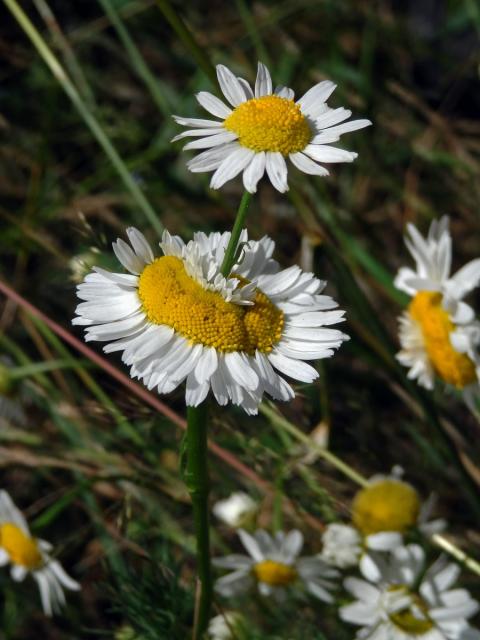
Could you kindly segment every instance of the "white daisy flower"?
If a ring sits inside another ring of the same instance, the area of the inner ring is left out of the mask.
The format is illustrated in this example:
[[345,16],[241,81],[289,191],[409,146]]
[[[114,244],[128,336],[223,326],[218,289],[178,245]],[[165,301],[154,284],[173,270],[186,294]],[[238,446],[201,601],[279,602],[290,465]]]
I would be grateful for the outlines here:
[[32,537],[25,519],[6,491],[0,490],[0,566],[11,564],[11,576],[13,580],[20,582],[30,573],[38,584],[44,613],[49,616],[58,612],[65,603],[64,588],[71,590],[80,590],[80,585],[70,577],[66,573],[58,561],[51,558],[49,553],[52,549],[52,545],[46,541]]
[[217,501],[213,506],[212,510],[215,516],[228,525],[235,528],[243,527],[253,522],[258,510],[258,504],[247,494],[243,492],[235,492],[225,499]]
[[247,413],[256,414],[264,392],[284,402],[294,397],[294,391],[278,372],[303,382],[312,382],[319,374],[306,360],[330,357],[348,336],[327,326],[343,321],[343,313],[332,298],[321,294],[326,283],[296,266],[281,270],[272,258],[274,243],[268,236],[258,241],[248,240],[246,230],[241,234],[242,254],[227,279],[219,271],[231,233],[196,233],[188,244],[165,231],[160,245],[164,255],[156,259],[143,234],[131,227],[127,233],[133,249],[121,239],[112,245],[116,256],[130,274],[112,273],[96,267],[78,287],[78,296],[85,301],[78,305],[73,323],[86,326],[86,340],[107,341],[104,352],[123,351],[122,360],[131,367],[131,375],[159,393],[169,393],[186,379],[186,404],[192,406],[200,405],[211,389],[220,406],[230,402],[243,407]]
[[417,544],[394,549],[389,558],[379,554],[364,557],[359,565],[365,580],[354,577],[347,578],[344,582],[345,589],[358,600],[340,608],[339,614],[344,621],[361,626],[356,638],[364,640],[480,640],[480,632],[470,626],[467,621],[478,611],[479,605],[465,589],[451,589],[461,570],[456,564],[449,564],[442,557],[423,575],[425,559],[424,551]]
[[213,560],[213,565],[234,571],[217,580],[215,584],[216,591],[226,597],[234,596],[245,592],[256,584],[260,593],[265,596],[273,595],[281,600],[285,596],[286,588],[301,581],[311,594],[326,602],[332,603],[333,599],[329,591],[335,586],[331,579],[338,576],[338,572],[316,557],[298,558],[303,545],[303,536],[300,531],[294,530],[288,533],[278,532],[272,537],[265,530],[257,530],[253,536],[241,529],[237,533],[249,555],[235,554]]
[[208,638],[211,640],[238,640],[239,636],[237,635],[244,626],[245,620],[241,613],[231,611],[227,611],[212,618],[209,623],[208,630]]
[[281,86],[272,89],[272,82],[269,71],[263,64],[259,63],[254,91],[246,80],[236,77],[226,66],[217,65],[217,75],[220,87],[230,106],[210,93],[202,91],[196,97],[201,106],[219,120],[189,118],[173,116],[177,123],[191,128],[173,138],[172,142],[188,137],[198,138],[185,145],[184,149],[207,149],[186,164],[191,172],[215,171],[210,182],[211,188],[218,189],[242,172],[245,189],[251,193],[256,192],[257,184],[266,172],[273,186],[280,192],[288,191],[286,158],[300,170],[308,174],[325,176],[329,173],[322,163],[352,162],[358,155],[329,145],[340,140],[341,135],[371,125],[370,121],[365,119],[345,122],[351,115],[351,111],[342,107],[334,109],[328,107],[326,102],[337,86],[328,80],[318,83],[295,102],[293,89]]
[[400,318],[400,342],[402,348],[397,357],[401,364],[409,368],[408,378],[417,380],[420,385],[428,389],[433,389],[436,374],[445,382],[463,391],[467,401],[479,390],[480,368],[480,357],[477,349],[480,342],[480,323],[476,321],[474,311],[462,299],[480,283],[480,259],[472,260],[454,274],[450,275],[452,255],[452,240],[449,231],[449,221],[446,216],[438,221],[432,222],[427,238],[423,238],[414,225],[408,224],[405,242],[416,264],[416,270],[402,266],[395,279],[395,286],[413,297],[408,309]]
[[327,525],[322,535],[322,550],[319,555],[326,563],[341,569],[357,565],[363,550],[362,541],[362,537],[358,531],[353,527],[345,524],[337,523],[332,523]]

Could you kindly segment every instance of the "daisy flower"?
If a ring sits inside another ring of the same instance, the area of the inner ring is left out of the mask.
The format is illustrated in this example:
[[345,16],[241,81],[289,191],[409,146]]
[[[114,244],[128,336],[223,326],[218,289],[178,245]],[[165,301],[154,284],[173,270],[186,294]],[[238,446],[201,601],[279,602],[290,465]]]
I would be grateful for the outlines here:
[[259,592],[265,596],[273,595],[280,599],[284,598],[287,587],[302,582],[307,590],[313,595],[326,602],[332,602],[333,598],[329,592],[334,586],[331,579],[337,577],[338,572],[327,565],[317,557],[298,558],[303,545],[303,536],[300,531],[294,530],[288,533],[278,532],[273,537],[263,530],[257,530],[253,536],[240,528],[238,534],[242,543],[249,555],[235,554],[213,560],[213,564],[218,567],[232,570],[232,572],[217,580],[215,586],[216,592],[228,597],[240,594],[257,585]]
[[352,525],[334,523],[328,525],[322,535],[323,546],[321,556],[328,563],[341,568],[357,565],[363,553],[370,551],[389,551],[403,545],[403,536],[415,527],[428,537],[445,529],[446,523],[443,519],[430,520],[435,501],[432,495],[423,503],[414,487],[393,473],[389,476],[377,475],[370,478],[368,485],[358,491],[352,503]]
[[417,380],[420,385],[428,389],[433,389],[436,375],[446,383],[463,391],[467,401],[479,390],[480,358],[477,348],[480,343],[480,324],[476,321],[473,309],[462,300],[480,283],[480,259],[472,260],[451,276],[452,243],[448,217],[443,218],[431,224],[427,238],[423,237],[412,223],[407,228],[406,245],[416,263],[416,270],[402,266],[395,279],[395,286],[413,297],[410,305],[400,318],[400,342],[402,348],[397,357],[401,364],[409,368],[408,378]]
[[268,236],[258,241],[248,240],[246,230],[241,235],[242,250],[240,258],[227,279],[219,271],[231,233],[196,233],[188,244],[165,231],[160,246],[164,255],[156,259],[144,236],[134,228],[128,228],[127,234],[133,248],[120,239],[112,245],[117,258],[130,273],[112,273],[96,267],[78,287],[78,296],[85,301],[78,305],[73,323],[86,326],[86,340],[106,341],[105,352],[122,351],[122,360],[131,367],[131,376],[142,380],[147,387],[162,393],[171,392],[186,379],[186,404],[192,406],[200,405],[211,389],[220,406],[231,402],[242,407],[247,413],[256,414],[264,392],[279,400],[289,400],[295,396],[292,388],[280,374],[305,382],[312,382],[319,374],[305,360],[330,357],[348,336],[328,326],[343,321],[343,313],[332,298],[321,294],[326,283],[295,266],[282,270],[272,258],[274,243]]
[[480,632],[470,626],[467,621],[479,610],[479,605],[465,589],[451,589],[460,572],[459,567],[441,558],[424,573],[425,555],[421,547],[413,544],[395,549],[388,559],[379,555],[366,556],[361,560],[360,569],[364,579],[349,577],[344,582],[345,589],[355,597],[356,601],[340,608],[339,614],[344,621],[361,626],[356,638],[375,640],[480,640]]
[[49,616],[58,612],[61,606],[65,604],[64,588],[71,590],[80,590],[80,585],[70,577],[66,573],[58,561],[51,558],[49,553],[52,549],[52,545],[46,541],[32,537],[25,519],[6,491],[0,490],[0,565],[11,565],[11,578],[18,582],[23,581],[27,574],[31,574],[38,584],[44,613]]
[[235,528],[243,527],[254,521],[258,508],[258,504],[247,494],[243,492],[235,492],[225,499],[217,501],[213,506],[212,510],[215,516],[228,525]]
[[184,146],[184,150],[193,149],[207,149],[186,164],[191,172],[205,172],[214,171],[210,184],[211,188],[218,189],[242,172],[245,189],[251,193],[256,192],[257,184],[266,172],[273,186],[280,192],[288,191],[286,158],[300,170],[308,174],[325,176],[329,173],[322,163],[352,162],[358,155],[329,145],[338,141],[342,134],[360,129],[372,123],[365,119],[345,122],[351,115],[351,111],[342,107],[334,109],[328,107],[326,102],[337,86],[331,81],[322,81],[314,86],[295,102],[293,89],[281,86],[273,89],[269,70],[259,62],[254,91],[247,81],[234,75],[228,68],[222,65],[217,65],[217,76],[220,87],[229,106],[212,94],[202,91],[196,97],[201,106],[218,120],[200,119],[173,116],[177,123],[191,128],[173,138],[171,142],[188,137],[197,138]]
[[208,638],[211,640],[238,640],[239,638],[238,634],[244,629],[246,621],[240,612],[227,611],[212,618],[209,623],[208,630]]

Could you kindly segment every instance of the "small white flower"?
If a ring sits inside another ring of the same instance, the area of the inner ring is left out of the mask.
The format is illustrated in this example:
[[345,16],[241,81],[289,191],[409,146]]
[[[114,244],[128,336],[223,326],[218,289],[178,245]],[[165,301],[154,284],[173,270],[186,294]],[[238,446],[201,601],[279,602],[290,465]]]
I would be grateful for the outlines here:
[[211,619],[208,628],[208,637],[212,640],[237,640],[238,626],[242,627],[244,622],[244,617],[238,612],[227,611],[222,614],[220,614]]
[[247,494],[243,492],[235,492],[225,499],[217,501],[212,508],[214,515],[228,525],[235,528],[243,527],[247,524],[252,522],[258,510],[258,504]]
[[467,403],[479,392],[480,364],[478,349],[480,342],[480,323],[476,321],[474,310],[462,299],[480,284],[480,259],[474,259],[450,276],[452,256],[452,240],[449,230],[448,217],[432,222],[427,238],[423,238],[414,225],[409,224],[407,228],[408,233],[405,242],[416,264],[416,270],[402,266],[395,279],[395,286],[413,297],[408,309],[400,318],[399,336],[402,349],[397,356],[401,364],[409,368],[408,378],[417,380],[420,385],[431,390],[434,386],[435,376],[439,376],[446,383],[463,390]]
[[25,519],[22,514],[15,505],[6,491],[0,490],[0,566],[11,564],[11,577],[16,581],[22,581],[29,572],[36,581],[39,588],[43,609],[46,615],[50,616],[59,611],[61,606],[65,604],[64,588],[71,590],[80,590],[80,585],[70,577],[66,573],[58,561],[51,558],[49,553],[52,549],[52,545],[46,541],[38,539],[32,537]]
[[215,96],[205,91],[198,93],[196,97],[201,106],[219,120],[189,118],[173,116],[178,124],[192,128],[176,136],[172,141],[193,137],[198,138],[186,144],[184,149],[206,149],[186,165],[193,172],[204,172],[215,171],[209,185],[216,190],[242,172],[245,189],[251,193],[255,192],[259,181],[266,172],[273,186],[280,192],[288,191],[287,157],[301,171],[308,174],[326,176],[329,172],[321,163],[352,162],[358,155],[329,145],[340,140],[342,134],[364,128],[372,123],[365,119],[345,122],[351,115],[351,111],[341,108],[331,109],[326,102],[337,86],[329,81],[319,82],[294,103],[294,90],[281,86],[273,88],[269,70],[259,62],[254,91],[247,81],[234,75],[228,68],[222,65],[217,65],[217,75],[220,87],[227,101],[233,109]]
[[234,571],[217,580],[215,586],[217,592],[224,596],[233,596],[244,592],[256,584],[261,594],[265,596],[273,595],[280,599],[284,598],[287,587],[301,581],[309,592],[326,603],[334,600],[328,591],[334,587],[332,580],[339,573],[317,557],[298,558],[303,545],[303,537],[300,531],[294,530],[288,533],[278,532],[272,537],[265,530],[257,530],[253,536],[241,529],[237,532],[249,556],[236,554],[212,560],[215,566]]
[[355,597],[356,601],[340,608],[339,613],[342,620],[362,627],[356,635],[357,639],[384,640],[480,640],[480,632],[470,626],[467,621],[479,610],[479,605],[465,589],[451,589],[461,570],[458,565],[447,563],[442,557],[426,572],[417,589],[416,584],[424,569],[425,555],[421,547],[416,544],[394,549],[389,558],[380,554],[363,556],[359,567],[365,580],[354,577],[347,578],[344,583],[345,589]]
[[227,279],[219,272],[231,233],[196,233],[188,244],[164,231],[161,245],[164,255],[156,259],[145,237],[137,229],[129,228],[127,232],[132,248],[120,238],[113,246],[116,256],[130,274],[112,273],[96,267],[78,287],[78,297],[84,301],[78,305],[73,323],[86,327],[86,340],[106,341],[105,352],[122,351],[122,361],[131,367],[131,376],[142,380],[149,389],[157,388],[158,393],[170,393],[186,379],[186,404],[192,406],[200,405],[211,389],[220,406],[231,402],[242,407],[247,413],[256,414],[264,392],[276,399],[286,401],[294,397],[294,391],[280,373],[303,382],[312,382],[319,374],[306,360],[329,357],[349,336],[329,326],[343,321],[343,313],[332,298],[321,293],[326,283],[295,266],[282,270],[272,258],[275,243],[267,236],[258,241],[248,240],[246,230],[241,234],[242,252]]
[[327,563],[341,569],[357,565],[363,550],[362,545],[362,537],[354,527],[348,525],[337,523],[333,523],[326,526],[325,530],[322,535],[323,546],[320,556]]

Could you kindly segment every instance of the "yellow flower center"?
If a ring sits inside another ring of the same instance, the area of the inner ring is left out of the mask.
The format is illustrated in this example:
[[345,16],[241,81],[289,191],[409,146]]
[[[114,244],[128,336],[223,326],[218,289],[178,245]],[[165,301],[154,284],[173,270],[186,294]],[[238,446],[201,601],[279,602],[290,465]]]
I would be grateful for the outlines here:
[[450,334],[456,327],[452,322],[448,313],[442,307],[442,296],[439,292],[420,291],[413,299],[409,307],[409,312],[412,318],[420,325],[425,344],[425,349],[436,373],[446,382],[460,389],[476,381],[476,372],[474,364],[467,354],[458,353],[453,347],[450,341]]
[[[431,630],[435,626],[428,615],[428,608],[422,599],[417,594],[410,594],[413,603],[407,608],[389,616],[392,623],[401,630],[412,637],[422,636]],[[401,590],[408,593],[408,589],[403,585],[396,585],[389,590],[394,591]],[[412,610],[413,606],[416,609],[415,614]]]
[[364,535],[368,535],[386,531],[394,531],[403,533],[416,523],[420,508],[420,501],[417,493],[411,485],[395,479],[385,479],[371,484],[357,492],[352,505],[352,522]]
[[273,586],[286,586],[297,580],[298,574],[295,567],[271,560],[265,560],[254,565],[253,572],[257,580]]
[[241,103],[224,121],[224,127],[238,135],[239,143],[243,146],[258,152],[264,151],[279,152],[285,155],[303,150],[312,139],[312,132],[307,120],[293,100],[272,95],[268,95]]
[[32,570],[36,569],[42,565],[43,559],[39,549],[37,541],[33,538],[25,534],[19,527],[12,523],[6,523],[0,525],[0,545],[8,554],[12,563]]
[[[252,306],[243,306],[228,302],[219,293],[206,290],[186,273],[182,260],[172,256],[164,256],[147,265],[139,277],[138,293],[145,313],[150,322],[169,326],[192,343],[213,347],[222,352],[242,351],[254,356],[256,348],[262,352],[270,352],[282,334],[284,315],[263,292],[257,290]],[[238,277],[242,284],[246,284],[245,280]]]

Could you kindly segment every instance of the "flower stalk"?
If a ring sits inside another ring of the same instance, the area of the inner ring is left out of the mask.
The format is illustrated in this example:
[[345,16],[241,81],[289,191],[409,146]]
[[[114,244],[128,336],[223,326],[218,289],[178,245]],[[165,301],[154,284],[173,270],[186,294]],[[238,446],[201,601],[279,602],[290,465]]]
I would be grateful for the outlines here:
[[197,570],[200,583],[200,594],[197,607],[193,640],[200,640],[207,627],[210,615],[213,589],[212,582],[209,537],[209,520],[208,501],[209,487],[207,457],[207,405],[204,401],[199,407],[187,407],[187,433],[186,438],[187,456],[184,477],[192,502],[197,548]]
[[224,277],[228,277],[235,262],[237,257],[237,251],[240,235],[243,228],[247,212],[252,198],[252,194],[246,191],[245,191],[242,197],[236,216],[232,230],[229,242],[226,249],[223,262],[221,268],[221,272]]

